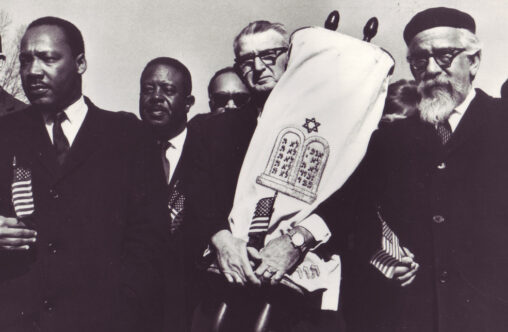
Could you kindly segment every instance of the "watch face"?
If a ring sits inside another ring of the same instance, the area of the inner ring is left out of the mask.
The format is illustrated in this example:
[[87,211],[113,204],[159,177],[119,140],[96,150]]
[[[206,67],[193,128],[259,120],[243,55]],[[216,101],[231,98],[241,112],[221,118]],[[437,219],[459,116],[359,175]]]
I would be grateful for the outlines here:
[[299,233],[295,233],[291,238],[293,244],[297,247],[301,247],[304,243],[304,239],[303,235]]

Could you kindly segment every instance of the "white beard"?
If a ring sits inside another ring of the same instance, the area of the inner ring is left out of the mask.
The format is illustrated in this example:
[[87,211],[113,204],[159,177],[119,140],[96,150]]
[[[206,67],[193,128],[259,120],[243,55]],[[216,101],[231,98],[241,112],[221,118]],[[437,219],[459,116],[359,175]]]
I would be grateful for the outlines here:
[[433,81],[421,81],[418,86],[418,91],[421,95],[421,99],[418,106],[420,117],[423,121],[430,123],[434,125],[446,121],[459,103],[459,99],[464,89],[462,86],[458,87],[453,86],[451,82],[435,80]]

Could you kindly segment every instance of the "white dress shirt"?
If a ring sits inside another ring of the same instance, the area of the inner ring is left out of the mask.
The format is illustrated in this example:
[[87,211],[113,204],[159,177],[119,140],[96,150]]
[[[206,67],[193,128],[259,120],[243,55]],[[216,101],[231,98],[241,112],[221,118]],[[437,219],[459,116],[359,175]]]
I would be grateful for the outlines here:
[[[83,95],[79,99],[65,109],[64,111],[67,117],[68,118],[61,123],[62,130],[68,141],[70,147],[71,147],[84,120],[88,110],[88,107],[85,102]],[[48,114],[44,114],[45,125],[52,143],[53,143],[53,121],[52,117]]]
[[454,110],[451,114],[448,120],[452,132],[454,132],[463,116],[465,112],[476,95],[476,92],[474,88],[471,88],[468,94],[462,103],[454,109]]
[[187,127],[182,132],[168,141],[170,145],[166,151],[166,157],[169,162],[169,176],[168,183],[170,183],[181,156],[186,137],[187,133]]

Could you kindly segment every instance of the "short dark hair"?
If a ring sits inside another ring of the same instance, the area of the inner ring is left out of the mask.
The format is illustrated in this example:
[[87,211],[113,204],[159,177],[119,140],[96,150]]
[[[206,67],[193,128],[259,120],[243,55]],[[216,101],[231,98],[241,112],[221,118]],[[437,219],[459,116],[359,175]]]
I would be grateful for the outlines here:
[[239,57],[240,47],[239,42],[241,38],[246,35],[251,35],[264,32],[266,31],[273,30],[279,33],[283,37],[285,46],[287,48],[289,44],[288,39],[288,33],[286,28],[283,24],[279,23],[274,23],[264,20],[259,20],[250,23],[240,31],[240,32],[235,38],[233,44],[234,51],[235,57]]
[[184,64],[177,60],[173,58],[167,57],[158,57],[149,61],[144,68],[142,72],[141,77],[142,77],[148,68],[152,66],[158,65],[162,65],[171,67],[175,69],[183,75],[184,79],[184,92],[188,95],[190,95],[192,91],[192,81],[190,72]]
[[74,57],[80,54],[84,54],[85,52],[84,41],[80,30],[72,23],[66,20],[57,17],[47,16],[35,20],[31,22],[28,26],[26,30],[27,31],[32,28],[46,25],[55,26],[59,27],[63,32],[66,38],[67,42],[71,49],[72,54]]
[[238,73],[234,67],[228,66],[217,71],[211,78],[208,85],[208,92],[209,96],[211,95],[211,91],[212,85],[216,78],[221,75],[227,73],[232,73],[236,75],[241,79],[241,77]]

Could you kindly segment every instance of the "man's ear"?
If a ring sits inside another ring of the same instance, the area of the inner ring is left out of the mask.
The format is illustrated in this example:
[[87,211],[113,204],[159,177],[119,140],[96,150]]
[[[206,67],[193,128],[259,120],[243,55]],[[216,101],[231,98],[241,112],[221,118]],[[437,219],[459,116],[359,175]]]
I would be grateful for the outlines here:
[[87,64],[86,59],[84,53],[80,53],[82,54],[77,55],[75,60],[78,74],[82,75],[86,71],[87,67]]
[[188,113],[190,109],[194,104],[195,102],[195,97],[192,95],[190,95],[186,97],[185,107],[186,113]]
[[473,79],[475,77],[479,69],[481,60],[481,51],[479,51],[473,55],[469,56],[471,64],[470,69],[470,75]]

